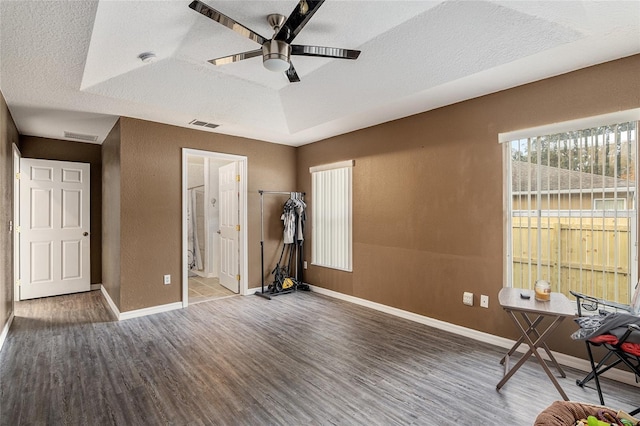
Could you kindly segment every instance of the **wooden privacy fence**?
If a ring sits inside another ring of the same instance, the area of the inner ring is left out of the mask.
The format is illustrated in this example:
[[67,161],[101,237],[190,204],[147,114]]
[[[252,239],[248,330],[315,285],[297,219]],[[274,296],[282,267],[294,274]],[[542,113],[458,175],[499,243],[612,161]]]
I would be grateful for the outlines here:
[[[630,303],[630,235],[628,218],[588,218],[546,217],[541,218],[513,217],[512,222],[512,250],[513,254],[512,285],[517,288],[533,288],[536,279],[544,279],[551,283],[553,291],[561,292],[567,295],[572,290],[623,303]],[[538,265],[542,271],[538,276]],[[541,229],[538,233],[538,223]]]

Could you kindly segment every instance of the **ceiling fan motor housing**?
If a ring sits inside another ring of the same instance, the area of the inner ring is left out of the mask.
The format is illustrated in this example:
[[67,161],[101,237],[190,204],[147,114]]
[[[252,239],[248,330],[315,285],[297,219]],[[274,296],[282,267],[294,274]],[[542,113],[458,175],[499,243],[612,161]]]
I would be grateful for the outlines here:
[[272,39],[267,41],[262,45],[263,61],[264,67],[272,71],[286,71],[289,67],[291,51],[291,46],[284,41]]

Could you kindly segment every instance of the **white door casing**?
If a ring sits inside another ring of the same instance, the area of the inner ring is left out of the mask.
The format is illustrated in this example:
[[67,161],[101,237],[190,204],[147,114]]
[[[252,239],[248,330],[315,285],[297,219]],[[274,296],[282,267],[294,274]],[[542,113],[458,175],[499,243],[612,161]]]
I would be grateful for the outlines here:
[[[185,308],[189,306],[188,251],[188,237],[186,216],[188,197],[188,157],[192,155],[229,162],[234,161],[238,163],[238,172],[240,176],[239,189],[239,222],[241,226],[239,233],[238,258],[240,279],[239,284],[239,294],[246,295],[250,294],[248,278],[248,237],[247,233],[248,225],[247,196],[248,192],[247,183],[248,158],[244,156],[186,148],[182,148],[182,249],[182,303]],[[220,226],[218,222],[212,232],[217,232]],[[219,209],[220,198],[218,193],[216,205]],[[211,173],[215,173],[220,166],[216,166]]]
[[219,168],[219,195],[220,215],[219,219],[220,233],[220,271],[219,280],[222,285],[235,293],[239,293],[239,266],[238,257],[239,231],[239,212],[238,205],[239,197],[238,162],[233,162]]
[[20,300],[79,292],[90,290],[90,238],[89,234],[90,164],[21,158],[20,165]]
[[13,262],[14,288],[14,294],[13,301],[19,301],[20,290],[19,292],[20,266],[19,262],[20,256],[19,247],[20,239],[18,234],[20,217],[20,208],[19,204],[20,196],[20,187],[19,183],[20,163],[21,155],[19,150],[15,144],[13,144],[13,165],[12,169],[13,173],[13,204],[13,246],[14,264]]

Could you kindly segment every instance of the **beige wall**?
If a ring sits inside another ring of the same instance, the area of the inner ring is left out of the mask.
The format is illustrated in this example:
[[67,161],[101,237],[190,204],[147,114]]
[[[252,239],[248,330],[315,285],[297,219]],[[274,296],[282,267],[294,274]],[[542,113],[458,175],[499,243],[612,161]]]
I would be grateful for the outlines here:
[[[514,327],[497,303],[497,293],[503,285],[503,186],[502,148],[498,143],[498,133],[640,107],[640,54],[632,57],[581,70],[340,136],[298,148],[297,175],[300,189],[311,194],[310,166],[351,159],[356,160],[353,172],[353,272],[349,273],[310,266],[305,278],[309,283],[354,296],[496,335],[513,338],[517,335]],[[556,334],[556,346],[568,353],[584,357],[584,347],[568,340],[574,325],[568,324]],[[476,307],[464,307],[461,302],[463,291],[474,291]],[[490,295],[489,310],[477,306],[480,294]],[[310,255],[309,238],[304,252]]]
[[[513,327],[497,304],[496,296],[503,283],[502,152],[497,140],[498,133],[566,120],[640,107],[640,55],[582,70],[296,148],[122,117],[102,146],[103,284],[121,312],[181,301],[181,147],[248,156],[249,171],[248,192],[249,230],[249,287],[260,285],[260,215],[258,190],[304,190],[311,206],[310,166],[354,158],[354,272],[347,273],[309,266],[305,281],[329,289],[500,336],[517,337]],[[283,199],[265,198],[265,277],[277,259],[281,231],[280,212]],[[1,160],[10,167],[10,140],[17,140],[17,132],[2,100]],[[2,259],[0,318],[7,318],[10,307],[10,260]],[[574,355],[583,356],[583,347],[567,340],[572,327],[570,323],[557,332],[553,347]],[[490,309],[464,307],[460,301],[463,290],[490,296]],[[172,274],[172,285],[162,284],[162,274]],[[5,201],[10,187],[3,181],[0,186]],[[4,201],[0,213],[4,219],[10,215]],[[12,247],[4,232],[0,244]],[[309,237],[304,251],[310,261]]]
[[[166,125],[123,117],[120,121],[120,219],[120,308],[122,312],[181,301],[182,293],[181,285],[182,265],[181,229],[182,225],[181,201],[182,147],[244,156],[248,156],[248,226],[249,288],[260,284],[260,220],[259,189],[288,191],[296,189],[296,150],[292,147]],[[270,224],[268,229],[281,228],[279,216],[282,204],[271,201],[265,207],[265,221]],[[275,256],[281,233],[268,231],[265,236],[266,270],[270,268],[269,259]],[[106,172],[112,169],[112,160],[103,155],[103,166]],[[163,274],[172,274],[172,285],[164,285],[162,278]],[[105,192],[113,190],[114,183],[109,181]],[[105,209],[109,208],[105,197]]]
[[22,157],[29,158],[90,163],[90,248],[91,258],[90,262],[91,274],[90,280],[91,284],[101,283],[102,275],[102,233],[101,228],[102,204],[101,185],[102,187],[101,170],[102,165],[101,156],[101,146],[97,144],[75,142],[28,136],[20,136],[20,147]]
[[120,208],[120,119],[112,129],[102,145],[102,199],[103,203],[102,216],[102,240],[103,244],[102,251],[102,284],[117,307],[121,311],[120,292],[120,238],[121,234],[120,219],[121,215]]
[[19,145],[18,133],[3,96],[0,92],[0,333],[4,329],[12,313],[12,302],[14,295],[13,288],[13,243],[12,234],[9,230],[9,222],[13,220],[13,177],[12,162],[13,155],[12,144]]

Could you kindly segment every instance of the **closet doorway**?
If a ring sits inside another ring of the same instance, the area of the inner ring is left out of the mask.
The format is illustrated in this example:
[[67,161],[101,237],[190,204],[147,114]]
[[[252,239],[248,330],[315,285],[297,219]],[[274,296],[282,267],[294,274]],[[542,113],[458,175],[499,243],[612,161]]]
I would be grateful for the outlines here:
[[246,183],[247,157],[184,148],[182,156],[183,176],[182,188],[183,256],[182,292],[183,306],[219,298],[247,293],[247,271],[246,248],[247,244]]

